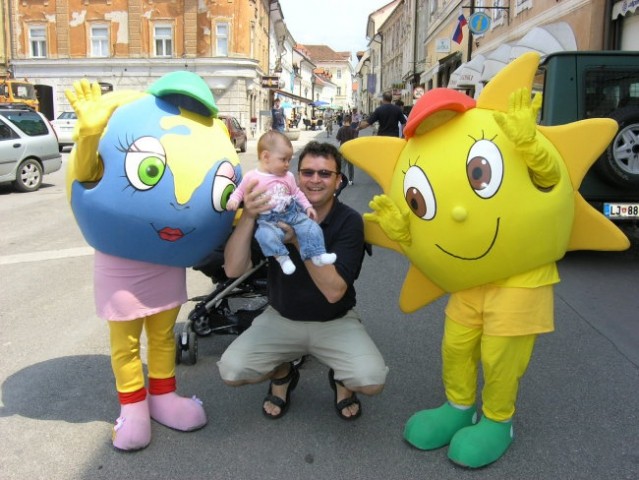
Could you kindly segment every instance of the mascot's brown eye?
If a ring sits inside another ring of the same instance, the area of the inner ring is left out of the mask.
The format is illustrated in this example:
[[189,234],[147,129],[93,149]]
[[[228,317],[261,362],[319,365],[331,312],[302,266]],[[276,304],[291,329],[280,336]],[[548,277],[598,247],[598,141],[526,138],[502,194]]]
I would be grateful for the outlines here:
[[414,165],[409,168],[405,175],[403,185],[404,198],[408,206],[414,215],[422,219],[427,220],[433,219],[436,213],[436,204],[434,192],[424,171],[419,167]]
[[413,187],[408,189],[405,198],[407,203],[415,215],[422,217],[427,213],[427,209],[426,202],[423,196],[419,190]]
[[501,186],[504,172],[504,162],[500,151],[496,144],[486,139],[482,139],[473,144],[467,156],[466,169],[467,176],[470,186],[477,195],[482,198],[487,199],[495,195]]
[[490,182],[492,174],[490,165],[485,158],[479,157],[474,157],[467,163],[467,174],[471,187],[475,190],[483,190]]

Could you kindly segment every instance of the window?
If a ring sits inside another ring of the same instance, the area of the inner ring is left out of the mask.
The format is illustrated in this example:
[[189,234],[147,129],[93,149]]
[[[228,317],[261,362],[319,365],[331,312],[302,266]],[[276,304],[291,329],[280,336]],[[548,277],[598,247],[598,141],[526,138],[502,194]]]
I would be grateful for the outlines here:
[[341,91],[341,87],[339,86],[337,87],[336,88],[336,94],[337,96],[341,96],[342,95]]
[[46,58],[47,54],[46,35],[46,28],[43,26],[33,26],[29,28],[29,34],[30,54],[32,58]]
[[338,79],[338,80],[342,78],[342,71],[341,69],[337,69],[336,72],[336,79]]
[[109,31],[107,25],[97,25],[95,26],[91,26],[91,57],[109,57]]
[[171,25],[156,25],[154,28],[155,50],[155,57],[171,57],[173,53],[172,47],[173,41],[173,30]]
[[215,41],[216,48],[215,55],[220,56],[228,56],[228,43],[229,27],[228,23],[216,23],[216,43]]

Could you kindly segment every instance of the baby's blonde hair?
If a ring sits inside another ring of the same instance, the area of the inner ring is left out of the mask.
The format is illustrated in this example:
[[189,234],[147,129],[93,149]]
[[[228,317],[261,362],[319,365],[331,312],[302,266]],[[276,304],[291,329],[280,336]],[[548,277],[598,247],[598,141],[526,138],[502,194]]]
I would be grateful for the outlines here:
[[265,151],[270,151],[277,145],[282,142],[292,150],[293,148],[292,144],[289,138],[284,134],[276,130],[270,130],[262,135],[258,140],[257,149],[258,157]]

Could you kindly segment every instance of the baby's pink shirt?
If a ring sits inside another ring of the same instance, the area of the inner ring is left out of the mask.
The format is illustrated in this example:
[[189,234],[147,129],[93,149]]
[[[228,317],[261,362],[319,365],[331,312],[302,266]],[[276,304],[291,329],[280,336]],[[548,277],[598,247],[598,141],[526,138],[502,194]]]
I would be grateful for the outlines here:
[[257,188],[266,190],[266,195],[270,195],[270,205],[272,210],[276,212],[284,211],[291,201],[296,201],[305,211],[312,206],[309,201],[297,185],[294,176],[291,172],[286,172],[284,176],[279,176],[267,173],[254,169],[246,173],[237,189],[231,195],[229,199],[241,202],[246,192],[246,186],[252,178],[258,180]]

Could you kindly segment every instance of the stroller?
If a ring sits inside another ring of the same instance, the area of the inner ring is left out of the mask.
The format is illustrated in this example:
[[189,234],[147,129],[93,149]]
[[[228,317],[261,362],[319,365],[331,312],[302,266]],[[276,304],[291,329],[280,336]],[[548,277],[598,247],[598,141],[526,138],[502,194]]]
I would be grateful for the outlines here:
[[182,331],[175,334],[176,348],[176,364],[185,363],[193,365],[197,362],[198,348],[198,337],[204,337],[213,334],[227,334],[238,335],[248,328],[256,316],[263,312],[268,303],[266,274],[267,270],[267,260],[253,249],[253,267],[238,278],[232,279],[227,278],[222,267],[223,261],[223,254],[219,252],[205,264],[193,268],[209,276],[216,284],[216,288],[209,294],[204,297],[194,298],[199,301],[190,313]]

